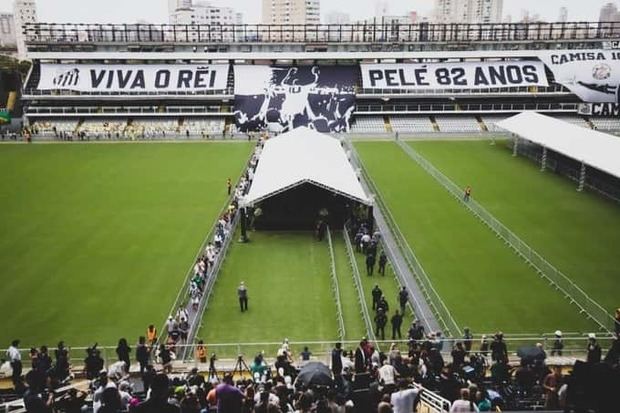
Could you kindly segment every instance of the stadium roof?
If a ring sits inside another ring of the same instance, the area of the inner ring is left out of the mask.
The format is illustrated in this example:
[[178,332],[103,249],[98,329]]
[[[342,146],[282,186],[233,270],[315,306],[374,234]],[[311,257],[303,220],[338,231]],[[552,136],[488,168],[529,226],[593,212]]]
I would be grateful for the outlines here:
[[241,205],[251,205],[305,183],[310,183],[343,196],[368,205],[370,201],[363,189],[352,166],[349,162],[345,152],[341,145],[339,140],[304,127],[300,127],[274,138],[268,139],[264,145],[249,193],[242,200]]
[[534,112],[527,111],[497,123],[498,126],[521,137],[568,157],[600,170],[616,177],[620,177],[620,138],[615,136],[582,127],[560,120]]

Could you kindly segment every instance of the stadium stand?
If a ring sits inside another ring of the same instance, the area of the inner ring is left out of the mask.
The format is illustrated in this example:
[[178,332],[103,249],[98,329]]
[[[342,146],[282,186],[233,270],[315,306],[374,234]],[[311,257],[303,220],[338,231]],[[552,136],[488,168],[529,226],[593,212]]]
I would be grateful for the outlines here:
[[575,115],[556,115],[558,116],[553,116],[557,119],[559,119],[572,124],[590,129],[590,126],[583,117]]
[[222,134],[224,130],[225,123],[224,118],[186,118],[180,126],[180,130],[184,133],[189,132],[190,135],[201,135],[199,136],[207,135]]
[[179,134],[179,122],[175,119],[137,119],[130,122],[126,130],[125,135],[129,138],[151,139],[162,138],[173,136]]
[[76,129],[78,125],[78,120],[73,120],[71,121],[39,121],[34,123],[31,128],[33,134],[46,137],[57,137],[64,133],[73,133]]
[[497,132],[501,130],[495,124],[509,117],[511,115],[491,115],[493,114],[487,115],[486,114],[482,116],[482,120],[483,122],[486,126],[489,132]]
[[480,127],[475,117],[471,116],[435,116],[436,123],[437,123],[441,132],[481,132]]
[[84,132],[87,137],[96,138],[106,138],[110,139],[114,138],[116,139],[124,137],[124,132],[127,125],[127,121],[114,119],[105,120],[93,119],[88,119],[81,123],[77,131],[80,133]]
[[358,116],[353,124],[351,124],[350,131],[352,133],[386,133],[385,125],[383,117],[379,116]]
[[590,121],[596,129],[604,131],[616,131],[620,130],[620,121],[615,118],[604,118],[590,117]]
[[429,133],[434,132],[433,126],[428,116],[391,116],[390,121],[394,132],[405,133]]

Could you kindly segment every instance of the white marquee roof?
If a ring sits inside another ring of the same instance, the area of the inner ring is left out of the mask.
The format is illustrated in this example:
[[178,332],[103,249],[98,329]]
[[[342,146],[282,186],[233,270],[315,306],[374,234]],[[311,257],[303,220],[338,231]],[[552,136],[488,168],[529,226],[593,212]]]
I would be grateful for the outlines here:
[[305,183],[313,184],[365,204],[370,204],[370,200],[365,193],[352,166],[349,162],[339,140],[306,128],[297,128],[291,131],[267,140],[262,151],[250,190],[240,204],[245,205],[252,205],[265,199]]
[[534,112],[523,112],[517,115],[497,123],[498,126],[519,136],[540,145],[616,177],[620,177],[620,138],[618,137],[576,125]]

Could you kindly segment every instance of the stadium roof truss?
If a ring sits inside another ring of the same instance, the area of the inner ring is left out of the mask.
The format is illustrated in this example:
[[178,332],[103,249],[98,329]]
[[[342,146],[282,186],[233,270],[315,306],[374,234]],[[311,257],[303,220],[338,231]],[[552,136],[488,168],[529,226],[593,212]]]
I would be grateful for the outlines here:
[[497,123],[497,126],[525,139],[589,166],[597,169],[617,178],[620,178],[620,138],[604,133],[579,126],[535,112],[530,111],[519,114]]
[[241,201],[241,206],[250,206],[277,195],[307,183],[366,205],[371,205],[370,198],[366,195],[348,158],[338,139],[328,136],[307,128],[297,128],[292,131],[266,141],[249,192]]

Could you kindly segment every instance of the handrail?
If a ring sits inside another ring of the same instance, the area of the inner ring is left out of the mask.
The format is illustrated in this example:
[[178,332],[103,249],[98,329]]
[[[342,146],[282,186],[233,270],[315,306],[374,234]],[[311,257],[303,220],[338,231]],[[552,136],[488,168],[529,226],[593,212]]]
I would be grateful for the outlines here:
[[511,246],[514,251],[528,263],[535,268],[539,275],[544,278],[552,285],[563,293],[565,298],[580,309],[580,313],[585,313],[589,318],[599,325],[600,330],[611,333],[614,319],[602,306],[583,291],[580,287],[543,257],[509,229],[490,213],[483,206],[473,199],[466,202],[462,200],[462,190],[445,175],[409,145],[399,140],[398,144],[404,152],[427,172],[464,206],[501,238]]
[[393,216],[390,209],[384,201],[381,192],[372,179],[358,155],[354,145],[348,143],[352,156],[354,159],[370,188],[375,194],[375,201],[377,201],[379,207],[386,217],[387,222],[409,267],[416,278],[426,300],[433,310],[435,315],[442,325],[446,334],[454,337],[462,335],[462,331],[440,296],[436,291],[426,272],[414,253]]
[[[349,231],[346,222],[343,229],[343,236],[345,241],[347,252],[352,270],[352,275],[357,292],[359,302],[362,316],[366,327],[368,337],[372,342],[377,342],[375,334],[365,298],[359,270],[355,254],[349,236]],[[379,347],[377,343],[377,351]]]
[[344,340],[346,336],[346,332],[344,323],[342,307],[341,303],[339,287],[336,272],[336,268],[334,252],[331,235],[330,229],[328,225],[326,227],[326,233],[328,242],[328,246],[330,255],[330,267],[332,290],[334,294],[336,303],[337,310],[338,332],[339,337],[340,341]]

